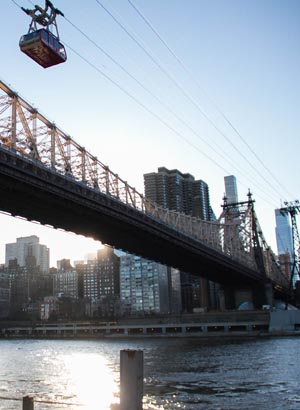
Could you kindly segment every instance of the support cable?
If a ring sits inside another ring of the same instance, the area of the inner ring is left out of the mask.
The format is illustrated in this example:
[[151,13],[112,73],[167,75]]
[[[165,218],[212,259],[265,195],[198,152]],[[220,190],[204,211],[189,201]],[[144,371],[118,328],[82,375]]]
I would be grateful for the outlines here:
[[242,141],[257,160],[269,174],[286,193],[290,196],[292,195],[286,190],[286,188],[258,156],[252,148],[229,119],[219,107],[216,102],[212,99],[199,83],[189,69],[175,53],[154,27],[151,23],[132,1],[133,0],[127,0],[132,7],[145,23],[155,35],[175,59],[185,72],[187,73],[197,86],[200,91],[208,98],[213,105],[217,111],[238,136]]
[[[112,83],[124,93],[133,100],[146,111],[154,117],[179,137],[184,140],[187,144],[194,148],[224,172],[230,175],[230,172],[217,162],[213,158],[187,139],[183,134],[176,130],[176,129],[148,107],[118,83],[106,74],[98,67],[94,64],[90,62],[87,58],[83,56],[77,51],[65,42],[66,46],[70,48],[73,53],[75,54],[108,80]],[[103,50],[100,46],[86,35],[83,31],[73,24],[70,20],[65,17],[67,21],[98,48],[110,58],[109,54]],[[272,206],[274,205],[266,199],[257,194],[262,199],[267,202]],[[116,63],[120,68],[122,67],[116,60],[111,57],[112,61]],[[190,127],[182,119],[177,118],[184,123],[189,128],[194,132],[194,130]],[[125,72],[132,78],[136,78],[125,69],[124,68]],[[139,80],[136,80],[143,88],[147,90],[147,88],[140,83]],[[21,8],[14,0],[10,0],[15,4],[20,8]],[[178,115],[171,110],[174,116]],[[32,0],[28,0],[31,4],[32,4]],[[152,92],[153,97],[157,99]],[[203,141],[210,146],[205,140]],[[242,183],[247,188],[249,187]],[[161,102],[163,105],[165,104]]]
[[183,134],[178,131],[157,114],[149,108],[142,102],[134,96],[122,86],[110,77],[95,65],[69,45],[65,42],[63,43],[75,54],[108,80],[110,82],[136,103],[170,130],[187,143],[220,168],[225,172],[228,173],[228,171],[218,163],[210,156],[203,151],[199,149],[196,145],[190,142]]
[[242,153],[229,138],[210,118],[203,110],[199,105],[184,89],[162,66],[153,56],[129,31],[100,1],[101,0],[96,0],[97,3],[115,22],[134,42],[150,59],[167,77],[185,96],[195,107],[213,127],[217,132],[225,138],[225,139],[232,147],[248,164],[265,182],[268,185],[278,194],[280,198],[281,195],[275,187],[265,178],[263,174],[259,172],[255,166],[248,160],[247,156]]
[[66,17],[64,16],[65,20],[82,35],[92,44],[124,72],[145,91],[153,98],[158,102],[178,120],[182,124],[187,128],[198,138],[205,144],[210,148],[226,162],[232,167],[234,168],[242,175],[251,182],[258,183],[254,180],[253,182],[251,179],[244,171],[238,168],[237,165],[221,152],[220,152],[211,144],[204,138],[171,108],[158,97],[147,87],[132,74],[120,63],[113,57],[102,47],[95,41],[90,37],[81,29]]

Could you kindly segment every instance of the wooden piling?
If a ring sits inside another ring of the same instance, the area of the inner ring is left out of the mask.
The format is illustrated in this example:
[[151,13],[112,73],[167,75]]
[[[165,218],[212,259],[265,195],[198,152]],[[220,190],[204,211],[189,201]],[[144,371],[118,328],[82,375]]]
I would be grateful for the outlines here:
[[22,410],[34,410],[34,401],[33,397],[29,396],[24,396],[23,399],[23,403]]
[[120,410],[142,410],[143,392],[143,350],[128,350],[121,350],[120,353]]

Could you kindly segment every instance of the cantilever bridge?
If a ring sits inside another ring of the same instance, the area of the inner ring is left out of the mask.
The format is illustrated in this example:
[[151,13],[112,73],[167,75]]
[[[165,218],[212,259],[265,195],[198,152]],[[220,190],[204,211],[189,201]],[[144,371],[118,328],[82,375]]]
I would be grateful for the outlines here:
[[237,208],[224,205],[219,221],[209,222],[162,208],[144,197],[83,147],[62,131],[23,99],[7,85],[0,81],[0,210],[15,216],[20,216],[48,225],[88,236],[129,252],[154,260],[209,279],[224,285],[259,286],[271,283],[274,288],[282,292],[288,289],[288,280],[282,273],[276,263],[274,255],[264,239],[255,214],[251,197]]

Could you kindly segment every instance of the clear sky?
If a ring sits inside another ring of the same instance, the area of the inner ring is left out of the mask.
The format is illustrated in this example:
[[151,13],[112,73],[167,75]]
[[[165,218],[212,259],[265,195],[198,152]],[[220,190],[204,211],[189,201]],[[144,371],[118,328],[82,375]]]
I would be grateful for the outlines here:
[[[299,162],[300,142],[300,0],[87,0],[53,0],[54,5],[64,13],[65,17],[58,17],[59,35],[67,50],[69,60],[65,63],[45,70],[19,51],[19,37],[28,31],[30,18],[15,5],[32,8],[32,4],[45,5],[41,0],[2,0],[0,6],[1,23],[0,28],[0,77],[29,102],[134,187],[143,193],[143,174],[164,166],[170,169],[176,168],[208,183],[214,212],[218,216],[221,211],[225,175],[234,174],[238,181],[239,200],[245,200],[248,188],[253,192],[257,214],[267,241],[276,252],[274,209],[281,206],[281,201],[292,201],[300,198]],[[39,236],[41,242],[50,248],[52,267],[60,258],[82,259],[84,254],[99,248],[99,244],[82,237],[56,231],[0,214],[0,263],[5,261],[5,243],[15,242],[16,238],[34,234]],[[151,30],[150,25],[161,39]]]

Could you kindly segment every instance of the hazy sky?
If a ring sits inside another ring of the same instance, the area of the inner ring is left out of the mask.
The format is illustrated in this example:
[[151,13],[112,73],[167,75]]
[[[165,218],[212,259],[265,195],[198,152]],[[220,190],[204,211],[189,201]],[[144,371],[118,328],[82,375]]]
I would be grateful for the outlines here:
[[[191,174],[209,184],[212,205],[216,215],[220,215],[224,186],[224,175],[235,174],[238,181],[239,199],[244,201],[249,187],[256,201],[256,211],[266,239],[276,252],[274,209],[281,206],[281,201],[300,199],[299,169],[300,97],[300,1],[296,0],[103,0],[57,0],[52,2],[64,13],[65,18],[58,16],[59,34],[67,49],[68,62],[45,70],[19,50],[19,37],[28,31],[30,18],[15,5],[32,8],[32,2],[25,0],[2,0],[0,6],[1,23],[0,28],[1,42],[0,77],[25,99],[128,182],[143,193],[143,173],[155,171],[161,166]],[[56,231],[0,214],[0,263],[5,261],[5,243],[14,242],[18,237],[36,234],[50,249],[52,266],[61,258],[80,259],[88,252],[98,248],[99,244],[87,239]],[[34,4],[44,5],[43,1],[34,0]],[[159,34],[161,40],[154,33],[150,26]]]

